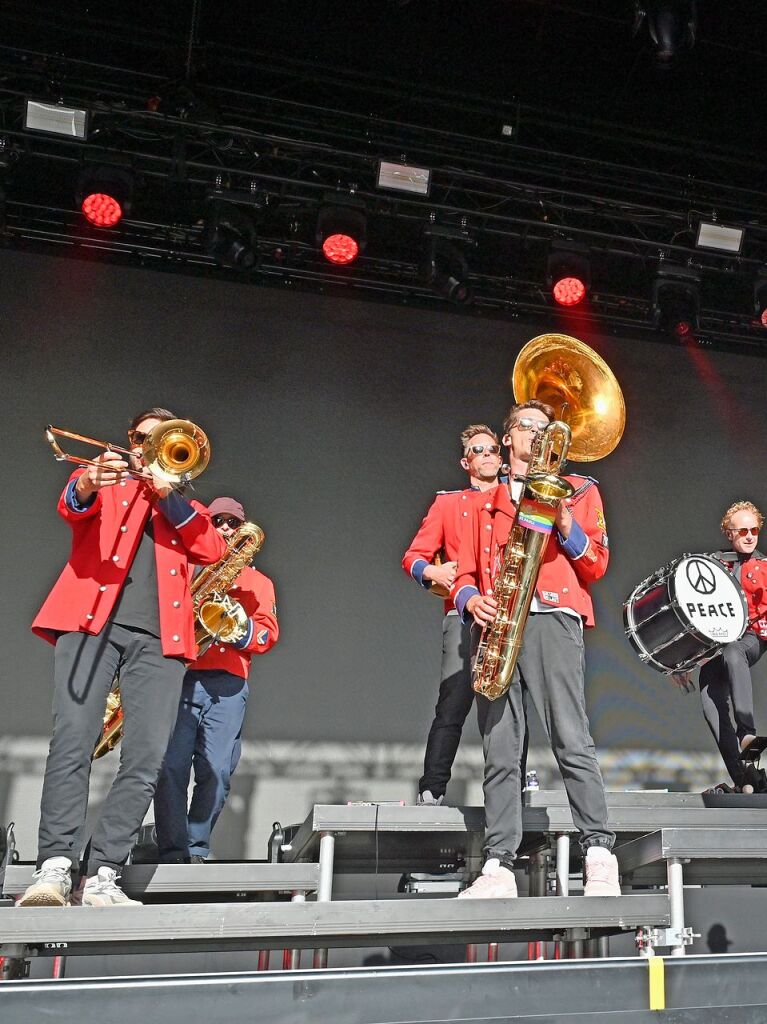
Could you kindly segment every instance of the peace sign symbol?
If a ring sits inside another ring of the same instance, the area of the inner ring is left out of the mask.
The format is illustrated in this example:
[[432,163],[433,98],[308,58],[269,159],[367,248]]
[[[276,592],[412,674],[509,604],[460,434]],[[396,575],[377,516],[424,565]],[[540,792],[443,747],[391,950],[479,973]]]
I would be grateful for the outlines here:
[[688,580],[695,591],[700,594],[704,595],[708,595],[713,593],[716,587],[716,578],[713,569],[708,563],[698,560],[691,560],[686,567],[686,572]]

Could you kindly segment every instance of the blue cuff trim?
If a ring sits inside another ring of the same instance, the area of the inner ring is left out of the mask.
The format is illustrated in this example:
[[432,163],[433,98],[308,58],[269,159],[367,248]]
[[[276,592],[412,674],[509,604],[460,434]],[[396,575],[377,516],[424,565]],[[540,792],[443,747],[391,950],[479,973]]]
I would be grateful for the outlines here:
[[574,518],[569,536],[566,540],[561,533],[558,533],[558,538],[564,552],[569,557],[573,560],[577,560],[583,556],[589,547],[589,539],[580,525]]
[[199,514],[189,502],[176,491],[171,491],[167,496],[157,501],[157,506],[169,522],[177,529],[181,529]]
[[238,641],[232,644],[231,646],[236,649],[242,649],[248,646],[252,640],[254,632],[254,624],[250,619],[248,625],[248,630],[245,636]]
[[420,585],[426,589],[431,588],[431,581],[423,579],[423,573],[425,569],[429,564],[425,559],[419,558],[414,561],[411,567],[410,573],[413,579]]
[[477,587],[466,585],[468,586],[461,587],[455,596],[454,603],[457,611],[463,622],[467,622],[471,620],[471,616],[465,617],[465,605],[472,596],[479,595],[479,591]]
[[76,496],[76,489],[77,478],[68,484],[65,494],[65,503],[69,510],[75,513],[81,513],[86,511],[92,506],[96,499],[96,494],[94,493],[85,504],[81,503]]

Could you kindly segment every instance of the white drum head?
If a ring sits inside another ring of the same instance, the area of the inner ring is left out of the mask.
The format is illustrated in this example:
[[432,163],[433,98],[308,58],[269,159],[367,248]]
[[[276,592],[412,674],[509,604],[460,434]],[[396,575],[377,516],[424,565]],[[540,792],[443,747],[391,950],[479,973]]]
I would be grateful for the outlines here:
[[674,570],[673,578],[674,594],[678,613],[701,635],[723,645],[738,640],[744,632],[747,624],[747,612],[744,596],[733,574],[715,559],[704,555],[689,555],[680,559]]

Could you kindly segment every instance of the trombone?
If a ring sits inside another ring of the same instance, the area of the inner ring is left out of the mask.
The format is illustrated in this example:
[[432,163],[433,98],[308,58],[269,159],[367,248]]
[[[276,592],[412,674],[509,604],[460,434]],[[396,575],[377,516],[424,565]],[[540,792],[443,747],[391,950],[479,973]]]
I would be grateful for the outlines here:
[[[209,463],[211,451],[208,437],[200,427],[188,420],[172,419],[160,423],[151,430],[142,444],[141,451],[144,466],[161,479],[175,487],[184,486],[202,473]],[[123,455],[137,457],[134,450],[49,425],[45,428],[45,437],[53,450],[55,461],[67,461],[83,466],[102,465],[95,460],[73,455],[63,451],[56,437],[64,437]],[[127,468],[124,473],[144,479],[144,471]]]

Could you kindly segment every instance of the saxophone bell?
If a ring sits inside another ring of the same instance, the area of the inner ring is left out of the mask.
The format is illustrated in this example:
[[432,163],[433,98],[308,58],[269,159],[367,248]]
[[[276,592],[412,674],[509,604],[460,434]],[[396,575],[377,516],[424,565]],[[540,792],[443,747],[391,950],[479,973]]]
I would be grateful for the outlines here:
[[199,658],[214,642],[234,643],[246,635],[248,628],[248,616],[241,604],[227,595],[240,571],[249,564],[262,547],[265,538],[264,531],[255,523],[243,522],[230,539],[226,553],[219,562],[204,568],[193,581],[191,588],[195,617],[195,635]]

